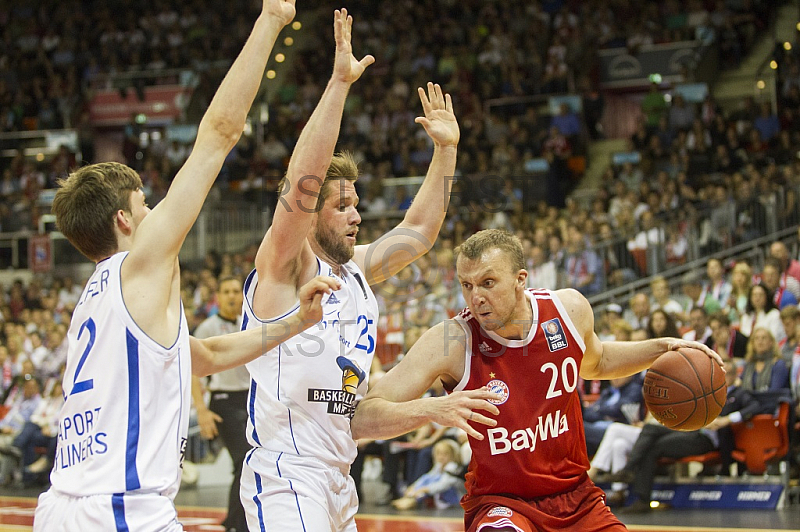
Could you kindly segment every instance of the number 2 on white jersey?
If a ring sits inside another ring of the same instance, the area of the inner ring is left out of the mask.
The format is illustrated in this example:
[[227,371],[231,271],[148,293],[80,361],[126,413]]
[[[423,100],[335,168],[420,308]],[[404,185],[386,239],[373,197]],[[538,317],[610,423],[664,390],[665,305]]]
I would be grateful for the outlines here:
[[93,389],[93,379],[88,379],[78,382],[78,376],[92,348],[96,338],[96,326],[93,320],[89,318],[80,327],[77,339],[80,340],[84,330],[88,330],[89,334],[89,338],[85,349],[78,363],[73,380],[73,386],[69,396],[79,393]]

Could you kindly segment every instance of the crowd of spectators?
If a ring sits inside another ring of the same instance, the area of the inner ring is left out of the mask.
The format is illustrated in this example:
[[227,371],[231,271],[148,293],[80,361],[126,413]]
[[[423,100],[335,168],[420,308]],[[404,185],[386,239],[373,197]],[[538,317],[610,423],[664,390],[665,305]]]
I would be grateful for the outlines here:
[[[547,196],[551,204],[563,206],[565,170],[562,161],[582,149],[581,132],[597,135],[603,100],[597,89],[596,49],[626,46],[633,53],[644,44],[713,37],[720,39],[724,62],[737,62],[776,8],[769,0],[703,2],[698,0],[660,2],[539,0],[498,3],[426,0],[421,2],[356,2],[350,9],[360,16],[355,30],[361,50],[379,59],[370,78],[353,88],[339,146],[360,154],[363,162],[362,196],[383,197],[393,207],[409,201],[406,188],[385,186],[385,179],[421,174],[432,152],[412,122],[416,114],[415,87],[431,80],[440,82],[454,97],[463,131],[458,171],[464,175],[527,175],[526,165],[543,156],[559,174]],[[109,2],[47,1],[34,4],[11,4],[0,10],[0,132],[38,129],[77,128],[80,139],[79,161],[59,154],[56,161],[1,160],[3,206],[0,218],[2,232],[34,227],[40,214],[33,198],[77,162],[94,162],[93,131],[87,105],[96,89],[110,88],[142,96],[144,78],[125,78],[125,74],[190,69],[199,80],[191,107],[202,110],[227,63],[243,43],[257,6],[247,0],[228,2],[217,9],[202,2],[183,3],[161,0],[146,11],[130,0]],[[272,194],[299,131],[321,92],[328,66],[317,51],[330,39],[326,12],[306,12],[305,47],[293,56],[272,103],[267,138],[245,137],[232,153],[220,181],[256,201],[275,202]],[[124,153],[128,163],[141,171],[154,200],[159,200],[188,151],[179,142],[141,144],[139,124],[126,127]],[[551,132],[551,120],[535,105],[516,104],[485,113],[489,99],[569,92],[583,94],[582,121],[557,121],[561,135]]]
[[[381,309],[378,355],[387,368],[428,328],[466,306],[454,276],[453,248],[473,232],[494,226],[518,233],[525,247],[530,287],[574,287],[589,296],[652,273],[655,260],[661,270],[800,222],[800,63],[792,52],[781,53],[782,90],[778,113],[751,98],[733,113],[724,113],[710,98],[701,103],[686,102],[677,94],[670,103],[657,85],[644,101],[640,123],[629,144],[640,160],[608,168],[592,205],[582,205],[555,188],[533,202],[520,176],[530,176],[529,162],[545,157],[552,171],[563,171],[574,151],[580,151],[584,132],[596,137],[603,102],[596,92],[596,49],[626,47],[633,53],[644,44],[717,37],[722,61],[731,67],[740,61],[775,6],[770,1],[703,1],[557,0],[490,2],[446,0],[375,2],[359,0],[350,9],[360,17],[355,29],[360,53],[371,53],[378,59],[371,76],[355,86],[347,105],[339,146],[361,159],[360,210],[373,215],[406,208],[414,189],[391,186],[391,178],[423,175],[433,151],[413,123],[418,110],[413,88],[433,79],[453,95],[463,134],[458,164],[459,182],[439,241],[433,251],[376,289]],[[201,78],[194,97],[199,102],[213,91],[215,63],[228,61],[246,38],[253,6],[245,0],[230,2],[213,12],[200,0],[180,5],[162,0],[145,15],[133,2],[69,2],[8,6],[0,13],[0,132],[68,127],[80,130],[80,160],[66,147],[47,162],[32,162],[20,154],[0,164],[0,232],[34,227],[40,215],[37,197],[77,163],[94,161],[87,102],[106,74],[191,67]],[[796,247],[774,243],[764,263],[709,261],[705,277],[695,272],[672,289],[664,279],[654,279],[649,290],[609,306],[596,328],[605,339],[631,339],[684,333],[740,360],[745,381],[755,388],[792,386],[797,398],[800,278]],[[0,393],[15,425],[1,428],[0,454],[9,458],[1,481],[39,482],[51,458],[34,455],[33,447],[52,449],[55,391],[66,354],[65,334],[71,311],[81,296],[81,280],[55,277],[15,283],[1,292]],[[299,131],[319,97],[329,64],[318,52],[330,38],[328,26],[312,19],[304,38],[312,43],[295,54],[273,101],[265,139],[244,136],[226,161],[218,186],[230,195],[270,204]],[[190,329],[215,311],[216,279],[230,275],[242,277],[252,269],[255,246],[238,253],[209,253],[202,264],[182,270],[182,293]],[[133,122],[125,130],[122,152],[141,175],[152,205],[159,200],[189,149],[178,141],[141,142],[143,125]],[[553,116],[541,114],[536,106],[516,105],[487,114],[486,102],[496,98],[567,93],[582,94],[582,114],[565,105]],[[386,231],[391,220],[372,218],[362,225],[363,244]],[[113,86],[141,96],[141,84]],[[620,411],[616,421],[638,421],[640,416]],[[595,445],[610,424],[600,423]],[[769,363],[768,376],[756,362]]]

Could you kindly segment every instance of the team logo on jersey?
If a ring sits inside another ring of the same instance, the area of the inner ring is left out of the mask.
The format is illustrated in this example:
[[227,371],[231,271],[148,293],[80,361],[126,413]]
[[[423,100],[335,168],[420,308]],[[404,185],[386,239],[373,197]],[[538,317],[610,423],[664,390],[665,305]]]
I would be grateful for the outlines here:
[[487,517],[510,517],[513,515],[513,511],[507,507],[501,507],[496,507],[492,509],[487,513]]
[[541,324],[541,326],[544,332],[550,352],[554,352],[568,347],[568,343],[561,324],[559,318],[555,318]]
[[366,373],[359,367],[357,363],[343,356],[339,356],[336,361],[342,372],[342,390],[324,389],[308,389],[308,402],[322,402],[327,403],[327,413],[332,414],[346,415],[352,417],[355,409],[355,401],[357,388],[365,379]]
[[504,403],[508,400],[509,394],[509,389],[505,382],[498,379],[494,379],[489,381],[486,385],[489,391],[494,393],[501,397],[497,399],[489,399],[489,402],[496,405],[500,405]]

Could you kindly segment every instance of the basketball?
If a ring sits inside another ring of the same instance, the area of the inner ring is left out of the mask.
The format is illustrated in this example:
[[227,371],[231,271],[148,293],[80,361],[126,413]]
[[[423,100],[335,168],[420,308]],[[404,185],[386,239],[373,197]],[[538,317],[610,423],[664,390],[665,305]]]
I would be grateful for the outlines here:
[[699,349],[689,348],[681,348],[676,351],[669,351],[660,356],[646,373],[642,390],[645,402],[649,410],[661,424],[671,429],[683,431],[692,431],[704,427],[718,416],[726,401],[727,389],[724,372],[713,359]]

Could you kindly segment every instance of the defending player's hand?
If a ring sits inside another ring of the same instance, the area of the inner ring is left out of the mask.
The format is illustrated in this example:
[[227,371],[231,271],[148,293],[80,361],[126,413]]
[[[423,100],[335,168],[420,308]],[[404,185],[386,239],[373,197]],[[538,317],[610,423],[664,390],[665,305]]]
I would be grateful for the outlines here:
[[201,436],[203,439],[210,440],[214,439],[218,434],[217,423],[222,422],[222,418],[217,414],[209,409],[197,409],[197,420]]
[[334,67],[334,77],[346,83],[353,83],[360,77],[368,66],[375,62],[373,55],[367,55],[359,61],[355,57],[352,52],[351,38],[352,34],[352,16],[349,16],[347,10],[343,8],[334,12],[334,29],[336,48]]
[[449,94],[444,94],[439,84],[427,83],[427,95],[424,88],[417,88],[424,112],[424,117],[416,117],[415,122],[423,126],[429,136],[436,145],[443,146],[456,146],[460,138],[460,130],[453,109],[452,101]]
[[332,277],[324,276],[317,276],[300,288],[298,293],[299,303],[299,310],[298,314],[304,330],[321,320],[323,315],[321,302],[324,294],[328,294],[341,288],[338,280]]
[[481,441],[485,437],[471,425],[477,423],[492,427],[497,426],[497,421],[489,417],[482,412],[495,415],[499,414],[499,408],[488,401],[498,399],[498,395],[485,388],[454,392],[446,396],[435,398],[430,414],[431,420],[441,425],[461,428],[470,436]]
[[293,19],[296,13],[295,6],[295,0],[263,0],[262,12],[268,14],[280,23],[282,27],[290,23]]
[[702,351],[717,362],[720,367],[724,370],[723,360],[721,356],[704,344],[694,341],[679,339],[668,339],[668,347],[667,351],[674,351],[683,348],[694,348]]

